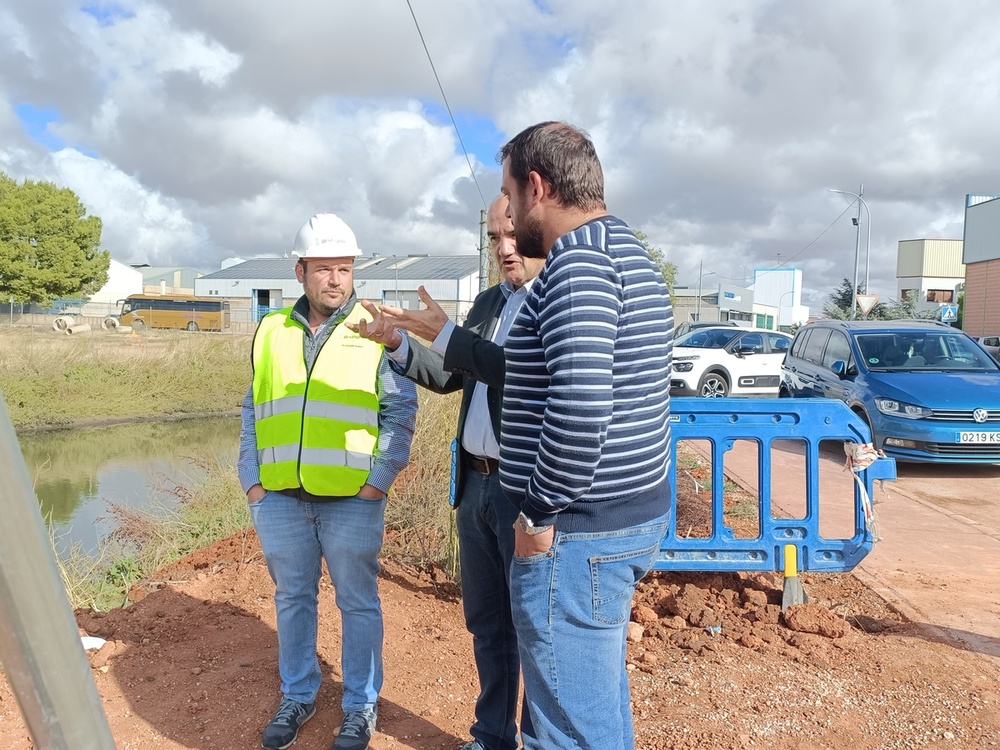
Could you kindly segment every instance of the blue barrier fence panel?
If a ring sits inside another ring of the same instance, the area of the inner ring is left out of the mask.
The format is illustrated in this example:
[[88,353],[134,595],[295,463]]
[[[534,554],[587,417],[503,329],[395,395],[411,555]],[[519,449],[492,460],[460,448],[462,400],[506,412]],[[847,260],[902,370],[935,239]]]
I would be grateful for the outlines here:
[[[671,486],[675,489],[671,521],[654,568],[661,570],[713,571],[781,571],[783,564],[783,548],[788,544],[796,545],[800,571],[838,572],[852,570],[871,550],[875,541],[871,525],[866,519],[864,495],[857,483],[851,482],[852,494],[845,490],[843,501],[854,505],[853,532],[840,538],[823,537],[820,532],[820,451],[823,441],[867,443],[871,440],[868,426],[842,402],[831,399],[734,399],[672,398],[672,445]],[[677,445],[684,440],[710,446],[711,478],[711,530],[707,536],[690,538],[678,529],[676,493],[677,481]],[[739,440],[756,446],[759,532],[755,538],[737,538],[725,523],[724,504],[726,455]],[[772,504],[772,448],[790,441],[802,446],[804,474],[802,481],[805,511],[802,517],[789,518],[774,514]],[[895,464],[892,458],[880,458],[858,474],[869,499],[872,495],[874,480],[895,478]]]

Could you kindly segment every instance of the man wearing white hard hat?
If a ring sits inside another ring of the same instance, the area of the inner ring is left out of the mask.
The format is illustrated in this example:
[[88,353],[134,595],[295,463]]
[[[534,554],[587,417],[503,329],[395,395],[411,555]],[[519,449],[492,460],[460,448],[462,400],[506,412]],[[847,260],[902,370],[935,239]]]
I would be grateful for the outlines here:
[[313,716],[322,674],[317,656],[318,591],[322,562],[326,561],[342,618],[343,723],[332,750],[367,749],[377,721],[377,698],[383,682],[382,654],[383,620],[377,586],[378,556],[383,538],[386,495],[397,475],[408,463],[417,406],[414,384],[391,370],[381,345],[358,336],[348,325],[373,319],[358,302],[353,288],[353,262],[361,253],[353,231],[335,214],[314,215],[297,233],[291,253],[298,257],[294,270],[305,294],[292,306],[266,315],[259,324],[252,347],[253,382],[244,400],[238,471],[269,572],[274,580],[282,699],[260,742],[266,750],[280,750],[293,744],[301,726]]

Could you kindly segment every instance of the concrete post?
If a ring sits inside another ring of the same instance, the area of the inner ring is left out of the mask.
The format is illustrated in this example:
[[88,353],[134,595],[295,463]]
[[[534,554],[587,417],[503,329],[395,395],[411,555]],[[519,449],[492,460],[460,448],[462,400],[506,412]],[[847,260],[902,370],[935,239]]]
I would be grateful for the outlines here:
[[3,518],[0,529],[0,662],[16,697],[35,748],[47,750],[114,750],[115,744],[80,639],[74,615],[70,607],[14,430],[4,403],[0,397],[0,477],[4,478],[0,502]]

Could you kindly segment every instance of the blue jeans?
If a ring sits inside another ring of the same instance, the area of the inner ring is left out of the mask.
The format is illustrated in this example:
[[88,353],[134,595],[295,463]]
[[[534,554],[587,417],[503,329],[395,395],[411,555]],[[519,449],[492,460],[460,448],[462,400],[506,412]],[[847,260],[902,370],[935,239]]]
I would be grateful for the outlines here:
[[377,585],[378,557],[383,538],[385,499],[374,501],[355,497],[323,503],[302,501],[270,490],[261,500],[248,506],[275,589],[281,691],[286,698],[305,703],[315,700],[322,679],[317,653],[318,597],[323,558],[328,567],[342,621],[341,667],[343,678],[342,708],[345,713],[375,706],[383,680],[382,650],[383,622]]
[[[500,486],[498,474],[484,475],[469,468],[456,513],[456,524],[459,540],[462,599],[467,628],[473,637],[473,646],[480,687],[471,734],[489,750],[513,750],[517,748],[517,717],[520,670],[516,631],[512,620],[508,580],[514,548],[513,525],[519,511],[505,496]],[[522,710],[522,734],[531,734],[530,719],[526,710]]]
[[666,517],[626,529],[596,533],[556,533],[552,547],[544,554],[514,559],[511,571],[512,610],[517,627],[525,686],[535,737],[525,739],[524,750],[633,750],[634,739],[628,678],[625,666],[626,635],[635,586],[652,565],[668,525]]

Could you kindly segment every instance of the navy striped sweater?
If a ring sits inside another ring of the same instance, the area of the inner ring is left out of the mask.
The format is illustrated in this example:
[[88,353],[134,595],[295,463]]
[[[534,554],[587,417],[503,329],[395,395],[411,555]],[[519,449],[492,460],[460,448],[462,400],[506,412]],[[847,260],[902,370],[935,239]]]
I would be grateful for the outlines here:
[[671,496],[667,480],[669,464],[669,391],[673,322],[668,292],[659,269],[629,227],[617,218],[604,215],[562,236],[554,245],[505,342],[506,367],[501,430],[500,481],[508,497],[537,524],[554,523],[563,532],[616,530],[642,523],[667,513]]

